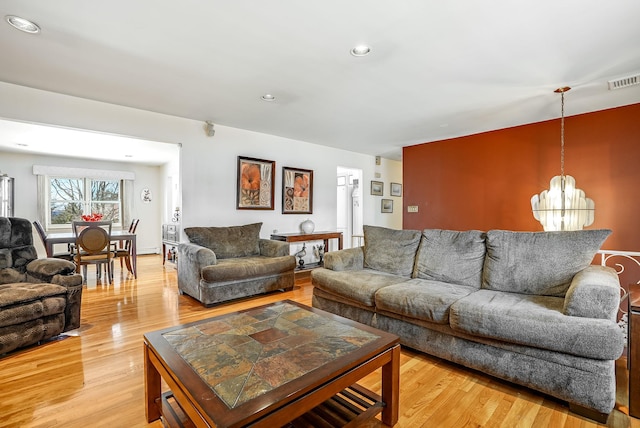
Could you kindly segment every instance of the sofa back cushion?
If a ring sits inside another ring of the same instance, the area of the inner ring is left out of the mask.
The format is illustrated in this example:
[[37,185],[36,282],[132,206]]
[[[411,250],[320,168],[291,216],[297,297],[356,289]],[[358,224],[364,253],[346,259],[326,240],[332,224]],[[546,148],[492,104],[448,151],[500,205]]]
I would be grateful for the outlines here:
[[505,291],[528,294],[564,297],[575,274],[590,265],[596,253],[612,230],[597,230],[566,231],[554,232],[517,232],[494,230],[488,232],[486,240],[487,251],[483,273],[483,288],[498,291]]
[[240,226],[216,227],[189,227],[184,229],[191,243],[196,244],[211,249],[216,255],[218,259],[253,256],[260,254],[259,241],[262,222]]
[[421,232],[416,230],[398,230],[381,227],[365,225],[363,229],[365,242],[364,249],[364,267],[392,274],[408,277],[412,275],[415,259],[417,249],[420,242]]
[[482,284],[482,274],[485,256],[485,233],[477,230],[463,231],[457,231],[434,229],[426,229],[422,232],[422,236],[416,259],[415,277],[425,279],[473,287],[479,290]]

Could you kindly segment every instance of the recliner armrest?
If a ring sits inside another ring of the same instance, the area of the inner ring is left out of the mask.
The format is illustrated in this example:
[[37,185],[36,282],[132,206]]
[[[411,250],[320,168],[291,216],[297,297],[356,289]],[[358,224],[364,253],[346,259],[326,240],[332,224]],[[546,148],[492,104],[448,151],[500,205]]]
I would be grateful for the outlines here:
[[358,247],[354,248],[346,249],[324,253],[324,267],[331,270],[338,271],[359,270],[364,268],[364,256],[363,247]]
[[27,264],[26,268],[27,280],[31,282],[42,282],[51,283],[54,276],[59,275],[67,276],[75,274],[76,270],[76,265],[72,262],[67,260],[55,258],[42,258],[33,260]]
[[576,274],[573,279],[565,297],[563,311],[564,315],[592,318],[606,319],[616,322],[616,318],[620,303],[620,284],[618,276],[613,268],[596,265],[591,265]]

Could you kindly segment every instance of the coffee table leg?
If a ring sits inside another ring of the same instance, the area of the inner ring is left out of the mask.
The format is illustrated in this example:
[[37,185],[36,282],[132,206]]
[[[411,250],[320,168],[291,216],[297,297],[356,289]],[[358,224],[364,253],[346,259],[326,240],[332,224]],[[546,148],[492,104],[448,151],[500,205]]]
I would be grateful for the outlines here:
[[150,350],[146,342],[144,345],[144,362],[145,384],[145,391],[146,413],[147,421],[150,422],[154,421],[160,418],[161,416],[160,410],[158,404],[161,394],[161,377],[158,371],[151,361],[150,356]]
[[382,414],[382,422],[390,426],[395,425],[399,417],[400,365],[400,344],[391,349],[392,355],[391,361],[382,367],[382,399],[385,404]]

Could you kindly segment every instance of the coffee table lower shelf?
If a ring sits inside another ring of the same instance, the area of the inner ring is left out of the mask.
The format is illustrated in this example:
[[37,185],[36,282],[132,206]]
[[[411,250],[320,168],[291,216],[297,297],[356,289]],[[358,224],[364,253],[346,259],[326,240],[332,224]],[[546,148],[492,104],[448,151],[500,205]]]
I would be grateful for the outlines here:
[[[354,384],[313,409],[284,426],[283,428],[324,428],[341,427],[345,428],[362,427],[364,422],[373,418],[382,411],[385,405],[380,396],[359,385]],[[170,428],[190,428],[195,426],[189,419],[173,396],[172,392],[168,391],[162,394],[159,405],[162,415],[163,424]]]

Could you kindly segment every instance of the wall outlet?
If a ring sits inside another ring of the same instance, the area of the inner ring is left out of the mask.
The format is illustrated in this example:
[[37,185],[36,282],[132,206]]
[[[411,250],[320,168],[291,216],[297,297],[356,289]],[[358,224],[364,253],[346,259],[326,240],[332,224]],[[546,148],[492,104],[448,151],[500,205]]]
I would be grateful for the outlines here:
[[418,206],[408,206],[407,208],[407,212],[413,213],[417,213],[418,211]]

